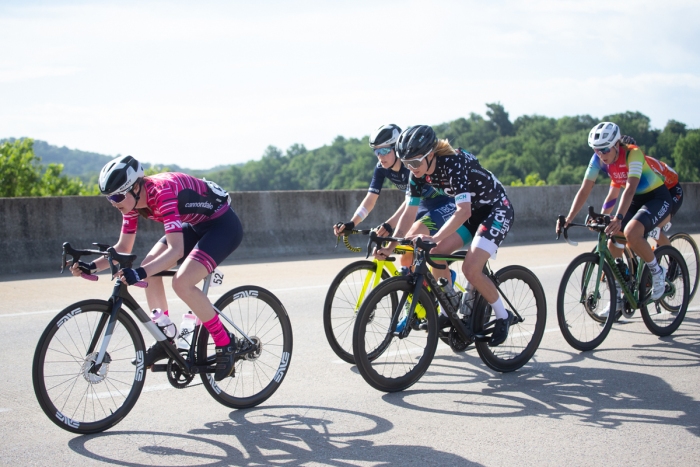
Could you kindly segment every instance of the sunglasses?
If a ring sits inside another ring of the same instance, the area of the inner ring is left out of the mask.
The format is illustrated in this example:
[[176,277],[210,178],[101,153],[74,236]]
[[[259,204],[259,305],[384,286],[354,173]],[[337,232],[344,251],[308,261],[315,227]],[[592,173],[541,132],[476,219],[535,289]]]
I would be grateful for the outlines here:
[[107,199],[112,202],[118,204],[124,201],[126,197],[126,193],[118,193],[120,194],[115,194],[107,196]]
[[423,160],[427,157],[430,152],[429,150],[429,152],[417,158],[415,158],[408,160],[402,160],[402,163],[406,166],[410,168],[419,168]]
[[382,148],[378,148],[374,149],[374,152],[377,157],[381,156],[385,156],[390,153],[393,148],[391,147],[386,147]]
[[604,148],[602,149],[596,149],[595,151],[599,153],[600,154],[604,155],[609,153],[612,149],[613,148]]

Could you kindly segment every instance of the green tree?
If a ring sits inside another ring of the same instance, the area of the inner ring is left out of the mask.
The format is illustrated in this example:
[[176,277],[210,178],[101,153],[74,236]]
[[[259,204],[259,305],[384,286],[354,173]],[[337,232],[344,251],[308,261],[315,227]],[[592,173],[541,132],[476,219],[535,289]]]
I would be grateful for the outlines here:
[[673,153],[673,158],[675,162],[674,168],[678,172],[680,181],[696,182],[700,181],[700,130],[689,131],[685,136],[679,138]]

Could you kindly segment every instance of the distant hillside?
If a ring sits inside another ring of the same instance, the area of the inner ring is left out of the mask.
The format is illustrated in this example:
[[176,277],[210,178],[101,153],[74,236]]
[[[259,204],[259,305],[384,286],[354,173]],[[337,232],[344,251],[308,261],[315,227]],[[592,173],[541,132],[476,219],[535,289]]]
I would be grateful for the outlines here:
[[[49,164],[64,164],[64,169],[62,174],[71,177],[78,177],[85,182],[89,182],[96,183],[98,175],[103,166],[112,159],[118,156],[111,156],[95,153],[55,146],[40,140],[34,140],[33,150],[35,155],[41,159],[41,164],[45,166]],[[194,172],[183,169],[176,165],[172,164],[167,166],[172,171],[182,171],[187,173]],[[14,141],[16,138],[0,139],[0,143],[4,141]],[[144,163],[144,168],[150,168],[150,164]]]

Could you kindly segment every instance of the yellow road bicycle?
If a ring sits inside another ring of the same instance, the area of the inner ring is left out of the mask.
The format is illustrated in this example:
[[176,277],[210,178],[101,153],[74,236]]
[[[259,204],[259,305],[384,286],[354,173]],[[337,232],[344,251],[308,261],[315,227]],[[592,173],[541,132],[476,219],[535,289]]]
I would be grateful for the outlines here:
[[[402,271],[394,264],[395,257],[382,261],[376,259],[370,260],[362,260],[351,263],[340,271],[331,283],[324,303],[323,316],[324,330],[330,346],[338,357],[351,364],[355,363],[352,346],[353,331],[358,310],[369,293],[382,281],[391,277],[400,276]],[[461,264],[467,252],[457,252],[452,255],[432,255],[433,260],[444,260],[452,262],[450,266],[455,289],[464,293],[467,282],[461,271]],[[346,235],[341,236],[346,247],[353,252],[360,252],[361,248],[351,246],[347,235],[354,234],[370,235],[371,230],[352,230]],[[397,254],[413,253],[413,247],[400,245],[393,251]],[[419,305],[416,312],[418,316],[425,313],[425,309]],[[466,347],[454,350],[467,350]]]

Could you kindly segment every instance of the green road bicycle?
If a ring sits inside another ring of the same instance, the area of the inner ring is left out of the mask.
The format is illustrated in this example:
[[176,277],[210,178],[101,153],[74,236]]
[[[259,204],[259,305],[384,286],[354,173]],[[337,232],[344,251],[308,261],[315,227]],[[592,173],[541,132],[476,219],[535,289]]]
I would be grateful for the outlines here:
[[[278,388],[287,373],[292,351],[292,327],[283,304],[270,292],[258,286],[241,286],[224,293],[213,306],[224,325],[236,340],[234,374],[217,383],[213,376],[216,365],[215,347],[207,329],[200,324],[195,327],[188,350],[178,349],[166,336],[129,293],[128,286],[116,278],[109,300],[84,300],[66,307],[51,320],[37,344],[32,367],[33,386],[39,404],[51,421],[66,430],[81,434],[101,432],[119,423],[135,405],[144,386],[147,370],[144,366],[145,350],[142,334],[127,309],[133,314],[165,350],[169,357],[166,364],[154,364],[151,370],[166,372],[171,386],[181,389],[188,387],[196,375],[200,376],[202,384],[213,398],[225,406],[238,409],[253,407],[267,400]],[[77,250],[64,243],[62,272],[66,265],[66,256],[71,255],[73,265],[83,256],[100,255],[108,258],[113,277],[122,268],[131,266],[137,255],[120,254],[108,245],[98,245],[99,250]],[[206,294],[211,283],[220,283],[224,276],[210,274],[204,281],[203,290]],[[99,276],[83,274],[86,279],[97,280]],[[173,275],[175,271],[166,271],[163,275]],[[143,288],[148,283],[136,283]]]
[[[505,267],[497,272],[487,271],[487,276],[492,280],[512,317],[508,339],[502,344],[493,348],[487,344],[496,322],[491,307],[475,289],[472,301],[448,296],[441,283],[431,273],[428,265],[439,270],[447,266],[435,264],[429,252],[436,244],[419,239],[411,240],[388,237],[378,237],[372,231],[368,248],[368,256],[373,246],[386,241],[395,241],[405,245],[414,244],[413,273],[384,280],[373,289],[363,302],[356,317],[353,333],[353,354],[360,374],[373,388],[387,392],[402,391],[418,381],[428,369],[436,352],[439,335],[437,305],[446,312],[451,324],[447,339],[452,349],[464,349],[473,342],[483,362],[493,370],[507,372],[519,369],[531,359],[540,343],[545,329],[547,309],[544,291],[537,277],[525,267],[515,265]],[[450,258],[454,255],[440,255],[441,259]]]
[[[595,213],[593,207],[589,207],[589,213],[584,224],[572,223],[559,231],[570,244],[578,245],[568,238],[568,228],[573,227],[585,227],[598,232],[598,244],[594,252],[581,254],[572,261],[563,275],[558,292],[557,303],[557,316],[560,329],[567,342],[575,349],[585,351],[595,349],[604,341],[618,315],[615,310],[618,294],[616,283],[620,285],[624,300],[623,313],[629,317],[638,308],[646,326],[654,335],[665,336],[672,334],[680,325],[684,318],[689,301],[690,285],[687,266],[683,256],[672,246],[663,246],[655,249],[654,253],[660,265],[666,269],[666,290],[660,300],[650,301],[652,285],[651,274],[647,266],[629,268],[628,274],[623,262],[616,262],[607,246],[608,237],[604,231],[610,221],[610,216]],[[564,225],[565,216],[558,216],[559,225]],[[635,263],[628,256],[627,264]]]
[[[342,269],[333,280],[326,295],[323,311],[323,321],[325,334],[329,344],[337,356],[347,363],[355,364],[352,348],[352,334],[357,313],[362,303],[369,293],[373,289],[382,281],[392,277],[400,276],[401,272],[394,264],[395,257],[385,260],[373,260],[362,260],[353,262]],[[456,290],[465,292],[466,280],[461,271],[461,265],[466,252],[457,252],[450,257],[432,256],[433,260],[450,260]],[[354,252],[359,252],[362,248],[354,247],[349,242],[348,235],[362,234],[368,236],[372,230],[353,230],[338,237],[342,237],[345,247]],[[396,247],[395,253],[399,254],[412,253],[413,247],[405,245]]]

